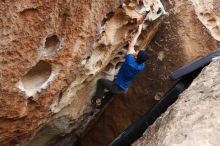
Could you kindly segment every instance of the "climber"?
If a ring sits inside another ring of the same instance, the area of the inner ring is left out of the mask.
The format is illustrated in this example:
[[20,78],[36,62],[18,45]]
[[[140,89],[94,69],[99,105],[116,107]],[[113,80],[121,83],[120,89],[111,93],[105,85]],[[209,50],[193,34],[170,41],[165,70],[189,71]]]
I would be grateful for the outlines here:
[[116,80],[112,81],[107,79],[102,78],[97,81],[97,86],[95,94],[91,101],[97,108],[101,107],[105,89],[109,90],[111,93],[116,94],[120,94],[126,91],[131,83],[131,82],[139,72],[143,70],[145,66],[144,62],[149,59],[149,55],[146,51],[142,50],[138,51],[135,51],[134,46],[141,32],[142,28],[142,23],[140,26],[139,24],[138,32],[134,35],[133,39],[129,42],[129,45],[127,55],[125,59],[125,61],[118,72]]

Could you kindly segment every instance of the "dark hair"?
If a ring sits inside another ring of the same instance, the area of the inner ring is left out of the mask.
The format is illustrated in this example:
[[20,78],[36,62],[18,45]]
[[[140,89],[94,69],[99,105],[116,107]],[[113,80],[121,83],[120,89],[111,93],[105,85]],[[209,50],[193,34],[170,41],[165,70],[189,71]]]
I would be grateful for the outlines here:
[[140,50],[138,53],[137,58],[137,63],[141,64],[142,63],[143,63],[150,58],[150,55],[145,51],[144,50]]

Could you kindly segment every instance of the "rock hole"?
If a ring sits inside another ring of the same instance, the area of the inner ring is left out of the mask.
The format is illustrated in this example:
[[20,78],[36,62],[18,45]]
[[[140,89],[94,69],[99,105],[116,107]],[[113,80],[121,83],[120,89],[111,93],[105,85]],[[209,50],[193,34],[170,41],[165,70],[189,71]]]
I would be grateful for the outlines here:
[[120,55],[123,56],[121,55],[126,56],[127,52],[127,50],[128,44],[126,48],[125,45],[118,53],[118,55]]
[[119,50],[118,55],[123,55],[123,53],[124,52],[120,51]]
[[206,21],[209,23],[207,24],[213,27],[217,24],[216,19],[213,17],[212,17]]
[[160,7],[157,12],[158,16],[162,11],[162,9]]
[[204,15],[203,15],[206,20],[212,19],[213,17],[211,13],[204,13]]
[[53,35],[51,36],[46,38],[45,43],[44,50],[47,55],[52,54],[56,52],[59,46],[60,42],[60,41],[57,36],[58,35]]
[[40,89],[44,88],[47,84],[47,82],[52,72],[52,68],[50,64],[49,63],[44,61],[39,61],[41,62],[38,62],[36,66],[35,66],[24,76],[22,78],[17,84],[16,86],[23,91],[24,91],[27,96],[34,96]]
[[105,26],[106,22],[114,16],[114,12],[109,12],[109,14],[108,12],[102,21],[101,20],[101,25],[98,32],[99,32],[100,35],[102,33],[105,32]]
[[114,12],[110,11],[112,12],[107,13],[105,17],[101,23],[101,26],[104,26],[106,22],[114,16]]
[[101,67],[102,65],[102,61],[100,60],[98,61],[97,61],[95,66],[97,67]]
[[35,8],[26,8],[28,9],[24,9],[24,10],[20,12],[21,15],[29,18],[30,16],[30,18],[33,17],[34,17],[34,15],[39,11]]
[[113,60],[113,62],[118,62],[120,59],[120,57],[115,57]]
[[126,50],[128,50],[129,44],[126,44],[123,48]]
[[216,23],[216,19],[213,17],[214,18],[211,18],[207,21],[211,23]]
[[86,59],[86,62],[88,62],[91,57],[89,55]]
[[110,63],[106,66],[105,71],[109,71],[108,72],[112,70],[113,68],[114,70],[114,65]]
[[120,68],[124,62],[118,62],[115,67],[116,70]]

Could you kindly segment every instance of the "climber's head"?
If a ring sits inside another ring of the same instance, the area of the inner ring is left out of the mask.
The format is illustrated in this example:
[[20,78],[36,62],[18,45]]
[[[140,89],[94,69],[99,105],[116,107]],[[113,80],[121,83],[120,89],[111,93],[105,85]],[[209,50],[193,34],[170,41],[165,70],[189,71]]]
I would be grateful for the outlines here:
[[142,50],[139,51],[134,54],[134,55],[136,59],[137,63],[141,64],[142,63],[143,63],[150,58],[150,56],[146,51]]

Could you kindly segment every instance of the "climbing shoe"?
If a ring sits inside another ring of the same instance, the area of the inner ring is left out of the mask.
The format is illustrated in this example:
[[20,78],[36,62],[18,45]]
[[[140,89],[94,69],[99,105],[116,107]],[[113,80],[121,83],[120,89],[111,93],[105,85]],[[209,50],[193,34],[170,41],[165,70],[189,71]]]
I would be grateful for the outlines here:
[[93,104],[95,104],[96,98],[97,97],[92,97],[91,102]]
[[96,98],[95,103],[96,108],[101,108],[102,104],[102,98]]
[[98,97],[93,96],[91,99],[91,103],[94,104],[96,104],[96,99],[98,99]]

